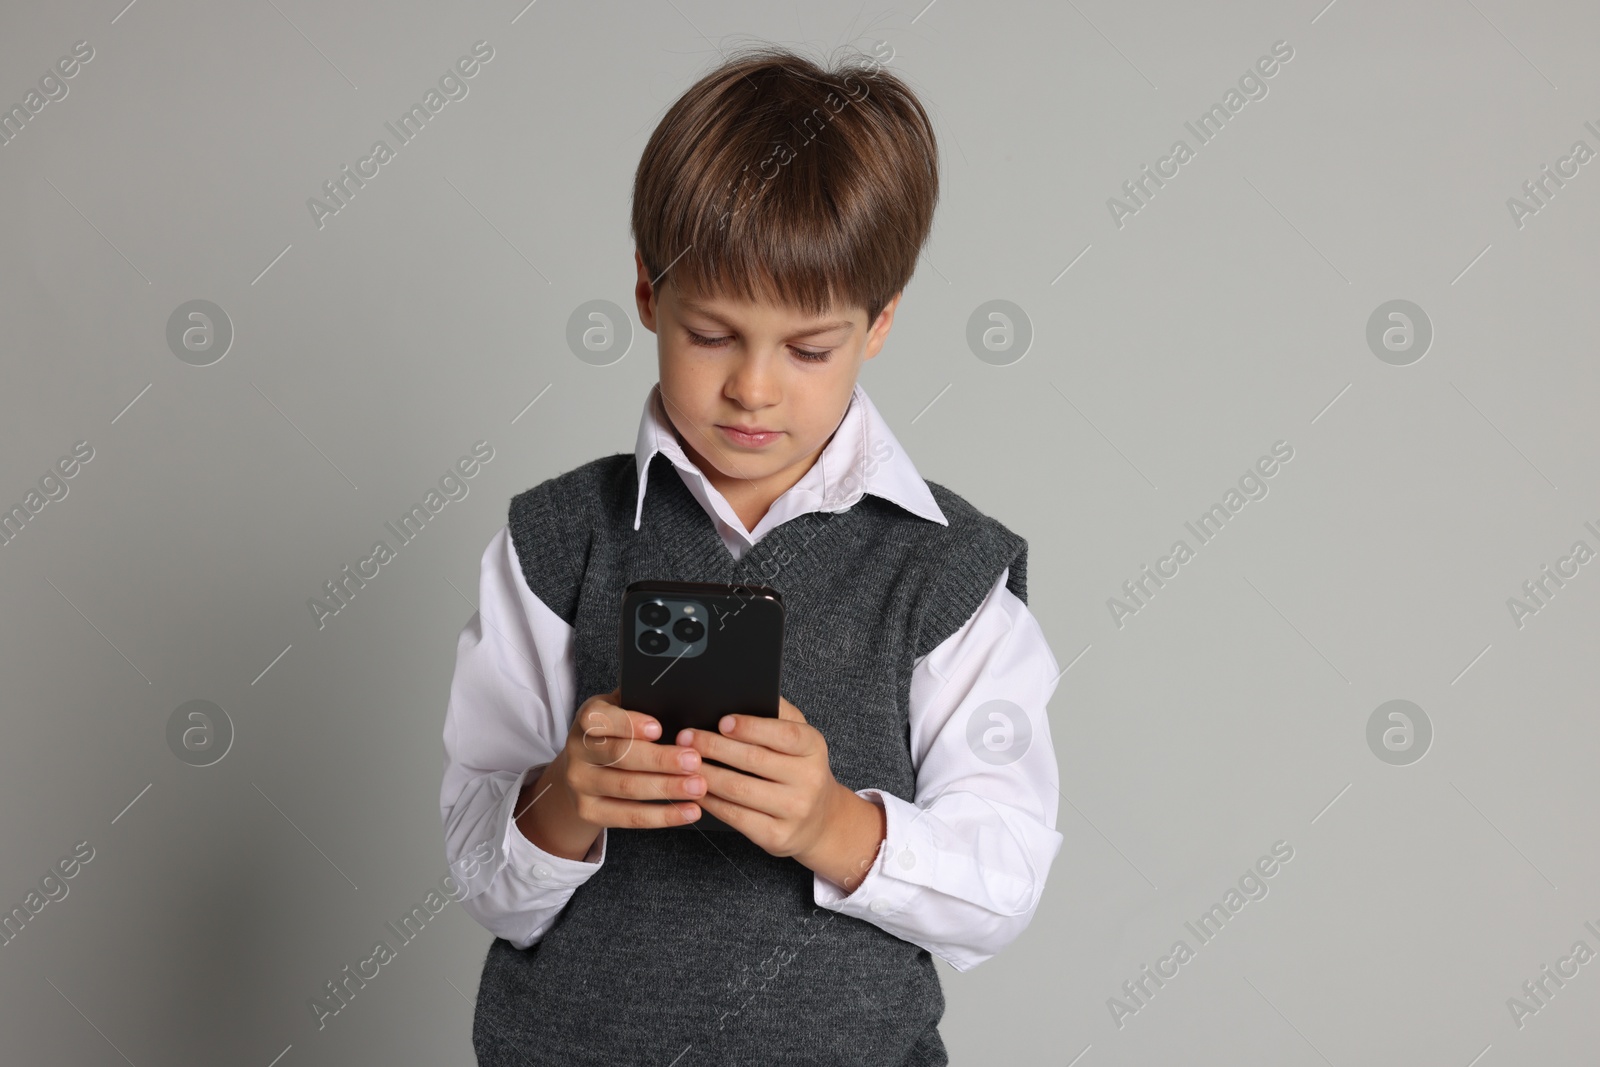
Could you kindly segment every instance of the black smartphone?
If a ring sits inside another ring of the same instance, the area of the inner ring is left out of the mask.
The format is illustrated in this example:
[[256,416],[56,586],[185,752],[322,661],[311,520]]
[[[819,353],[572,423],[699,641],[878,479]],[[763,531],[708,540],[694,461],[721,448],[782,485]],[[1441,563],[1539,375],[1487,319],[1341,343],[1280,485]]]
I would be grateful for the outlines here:
[[[780,592],[764,585],[648,580],[627,585],[622,603],[620,633],[620,706],[649,714],[662,724],[661,744],[675,744],[678,731],[688,728],[717,732],[721,716],[732,713],[778,718],[785,610]],[[709,829],[732,829],[704,810],[693,825]]]

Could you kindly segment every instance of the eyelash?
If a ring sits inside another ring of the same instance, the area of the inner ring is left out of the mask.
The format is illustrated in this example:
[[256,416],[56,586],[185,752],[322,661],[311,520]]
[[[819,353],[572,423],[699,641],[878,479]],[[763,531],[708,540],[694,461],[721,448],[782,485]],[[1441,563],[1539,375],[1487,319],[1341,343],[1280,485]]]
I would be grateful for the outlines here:
[[[690,330],[685,330],[692,344],[703,347],[712,348],[721,348],[730,338],[725,337],[719,338],[709,338]],[[831,355],[832,349],[817,352],[801,349],[794,346],[789,346],[791,350],[800,358],[802,362],[817,363],[825,362]]]

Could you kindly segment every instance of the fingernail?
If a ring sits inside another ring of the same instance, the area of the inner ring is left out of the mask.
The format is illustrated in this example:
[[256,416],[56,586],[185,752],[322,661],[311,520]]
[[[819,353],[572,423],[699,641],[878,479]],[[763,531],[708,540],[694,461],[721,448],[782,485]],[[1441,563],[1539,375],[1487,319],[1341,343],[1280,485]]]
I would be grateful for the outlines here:
[[646,736],[654,738],[660,734],[661,729],[660,724],[654,721],[649,721],[643,727],[643,731]]
[[686,770],[693,770],[699,764],[699,755],[696,751],[690,750],[681,754],[679,760],[681,767]]
[[693,731],[689,729],[685,729],[680,732],[677,738],[677,743],[681,745],[689,745],[693,743]]
[[705,788],[705,782],[701,779],[696,778],[690,780],[686,785],[686,791],[692,795],[698,796],[704,792]]
[[719,723],[720,730],[724,733],[730,733],[734,727],[735,721],[734,715],[723,716]]

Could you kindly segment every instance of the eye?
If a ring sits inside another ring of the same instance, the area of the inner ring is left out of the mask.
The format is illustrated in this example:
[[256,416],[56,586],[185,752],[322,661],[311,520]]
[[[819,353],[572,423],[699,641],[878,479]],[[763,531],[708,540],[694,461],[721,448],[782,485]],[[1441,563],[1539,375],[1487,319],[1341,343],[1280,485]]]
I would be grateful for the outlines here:
[[710,338],[701,335],[691,330],[685,330],[692,344],[704,347],[718,348],[726,344],[732,338],[728,337]]
[[[685,331],[691,343],[699,347],[716,348],[724,347],[731,340],[731,336],[707,337],[687,328]],[[816,351],[789,346],[791,351],[803,362],[814,363],[826,362],[831,357],[832,349]]]

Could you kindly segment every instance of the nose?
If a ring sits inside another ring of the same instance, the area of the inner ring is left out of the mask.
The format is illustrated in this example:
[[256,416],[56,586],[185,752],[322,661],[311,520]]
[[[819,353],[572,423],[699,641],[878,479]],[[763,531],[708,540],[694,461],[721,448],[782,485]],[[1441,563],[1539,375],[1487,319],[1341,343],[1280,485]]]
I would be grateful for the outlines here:
[[724,389],[724,396],[749,411],[770,406],[777,402],[780,392],[773,365],[774,357],[772,353],[758,351],[745,353],[731,370]]

